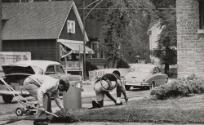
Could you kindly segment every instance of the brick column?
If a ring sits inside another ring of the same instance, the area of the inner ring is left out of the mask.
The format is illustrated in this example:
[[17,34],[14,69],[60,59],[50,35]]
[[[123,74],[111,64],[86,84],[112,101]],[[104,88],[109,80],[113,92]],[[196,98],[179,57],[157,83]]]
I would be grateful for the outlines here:
[[200,77],[204,77],[204,34],[200,34],[198,33],[199,27],[199,4],[198,0],[177,0],[176,2],[176,6],[177,26],[177,37],[178,63],[178,77],[182,77],[190,75],[194,73],[195,74]]
[[194,73],[198,76],[204,76],[204,41],[202,41],[202,36],[198,35],[199,23],[199,5],[198,0],[177,0],[176,2],[176,6],[177,26],[177,37],[178,63],[178,77],[182,77],[187,76]]

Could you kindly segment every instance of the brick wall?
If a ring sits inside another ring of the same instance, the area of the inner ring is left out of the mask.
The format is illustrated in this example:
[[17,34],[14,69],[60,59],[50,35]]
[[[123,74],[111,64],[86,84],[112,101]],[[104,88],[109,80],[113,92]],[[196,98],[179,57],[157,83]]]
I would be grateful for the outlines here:
[[204,77],[204,34],[200,34],[198,33],[199,27],[199,5],[198,0],[177,0],[176,3],[177,26],[177,37],[178,63],[178,77],[182,77],[187,76],[193,73],[197,75],[197,76]]

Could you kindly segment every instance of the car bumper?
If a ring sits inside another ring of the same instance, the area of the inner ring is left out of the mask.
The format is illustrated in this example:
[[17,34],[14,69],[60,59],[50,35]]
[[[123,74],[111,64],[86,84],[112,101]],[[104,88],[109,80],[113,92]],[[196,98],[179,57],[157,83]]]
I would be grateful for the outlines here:
[[28,91],[20,91],[16,90],[18,91],[15,90],[15,91],[1,90],[0,91],[0,95],[19,95],[26,96],[30,95]]
[[145,82],[139,83],[130,83],[132,82],[124,84],[127,86],[140,87],[149,87],[150,86],[149,83],[143,83]]

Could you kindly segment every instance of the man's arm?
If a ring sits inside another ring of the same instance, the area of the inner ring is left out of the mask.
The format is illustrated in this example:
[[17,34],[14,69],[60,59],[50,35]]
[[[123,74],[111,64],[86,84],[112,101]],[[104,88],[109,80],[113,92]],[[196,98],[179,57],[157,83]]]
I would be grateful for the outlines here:
[[116,104],[116,100],[115,99],[109,92],[105,92],[106,96],[109,98]]
[[57,92],[53,94],[53,95],[55,102],[60,109],[63,110],[64,108],[62,101],[59,96],[59,91],[57,91]]
[[39,107],[43,107],[43,97],[45,93],[40,87],[38,90],[37,97],[39,105]]
[[126,102],[128,101],[128,99],[125,88],[122,82],[120,82],[122,81],[118,79],[117,81],[117,85],[118,84],[116,89],[117,93],[117,97],[121,97],[121,93],[122,93],[124,97]]
[[46,93],[54,87],[55,87],[54,84],[49,84],[49,82],[46,82],[45,84],[44,82],[38,90],[37,97],[39,105],[41,108],[43,105],[43,101],[44,97],[43,99],[45,93]]

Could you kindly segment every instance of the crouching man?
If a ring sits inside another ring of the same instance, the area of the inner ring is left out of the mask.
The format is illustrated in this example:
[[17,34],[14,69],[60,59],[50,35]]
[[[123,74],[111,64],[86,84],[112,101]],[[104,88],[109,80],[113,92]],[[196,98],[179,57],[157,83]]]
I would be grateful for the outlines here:
[[[116,105],[122,105],[121,98],[121,93],[123,94],[126,102],[128,101],[128,100],[124,86],[122,82],[121,81],[120,76],[120,72],[117,70],[116,70],[112,72],[114,73],[109,73],[102,76],[101,78],[97,79],[95,83],[94,84],[94,88],[96,95],[96,101],[92,101],[92,108],[98,108],[103,107],[104,103],[104,97],[105,95],[112,100],[115,104]],[[110,93],[110,91],[114,90],[116,87],[117,99],[117,101]]]
[[32,75],[28,77],[24,80],[23,86],[25,90],[26,90],[34,97],[38,100],[39,108],[36,115],[36,119],[40,119],[43,120],[48,119],[48,115],[43,111],[46,111],[51,112],[51,97],[53,97],[57,105],[61,110],[64,114],[65,112],[64,108],[62,102],[62,101],[59,97],[59,91],[67,91],[69,88],[69,81],[64,77],[60,79],[58,79],[45,75],[40,75],[36,74],[38,75]]

